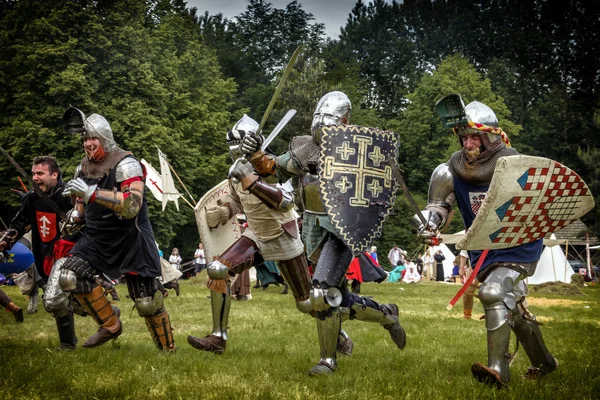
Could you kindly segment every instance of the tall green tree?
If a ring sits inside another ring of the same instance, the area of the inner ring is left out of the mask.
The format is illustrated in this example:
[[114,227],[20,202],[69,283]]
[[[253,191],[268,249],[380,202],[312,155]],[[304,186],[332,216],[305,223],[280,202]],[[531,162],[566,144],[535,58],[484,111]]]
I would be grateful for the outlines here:
[[[0,82],[6,89],[0,98],[0,144],[8,149],[26,169],[35,155],[50,154],[57,157],[67,179],[72,175],[83,154],[78,138],[66,136],[62,131],[61,118],[63,111],[71,104],[81,109],[88,115],[95,112],[104,115],[110,122],[118,145],[157,165],[156,145],[168,155],[172,164],[197,198],[225,177],[227,169],[226,150],[222,140],[223,131],[230,119],[231,100],[236,87],[233,81],[222,76],[215,54],[202,43],[200,31],[181,1],[148,1],[140,0],[103,2],[50,0],[2,3],[0,27]],[[183,242],[175,236],[187,226],[195,230],[193,211],[184,208],[179,214],[170,206],[165,213],[160,212],[158,203],[149,198],[151,218],[158,241],[164,246]],[[18,199],[9,195],[8,187],[15,186],[14,178],[0,182],[0,201],[4,216],[14,213]],[[5,161],[0,161],[1,176],[14,177],[14,172]],[[196,247],[198,235],[186,235],[192,249]]]

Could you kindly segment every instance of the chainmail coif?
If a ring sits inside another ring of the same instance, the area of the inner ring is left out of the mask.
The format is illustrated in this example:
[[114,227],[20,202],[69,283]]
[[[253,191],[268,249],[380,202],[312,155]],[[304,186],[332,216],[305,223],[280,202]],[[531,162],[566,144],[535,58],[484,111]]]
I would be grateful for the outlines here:
[[457,177],[471,184],[490,184],[495,168],[497,160],[501,157],[510,156],[520,154],[513,148],[509,148],[502,142],[498,142],[502,145],[487,150],[482,153],[473,161],[469,160],[464,150],[462,149],[454,153],[449,160],[449,167],[452,174]]

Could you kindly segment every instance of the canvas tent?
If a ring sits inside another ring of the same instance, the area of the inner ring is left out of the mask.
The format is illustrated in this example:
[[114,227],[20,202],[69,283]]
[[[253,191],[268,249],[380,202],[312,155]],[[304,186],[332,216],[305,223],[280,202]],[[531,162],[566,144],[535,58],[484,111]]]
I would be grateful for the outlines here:
[[[567,262],[566,257],[560,245],[549,246],[550,241],[545,241],[546,246],[545,246],[537,266],[535,274],[527,279],[528,284],[538,284],[555,281],[559,281],[567,283],[571,283],[571,276],[575,273],[570,264]],[[553,233],[550,240],[554,240],[556,239]]]
[[[452,252],[443,242],[438,246],[433,246],[429,247],[429,251],[432,256],[440,249],[442,250],[442,253],[445,257],[445,259],[442,264],[443,264],[444,274],[444,278],[452,276],[453,262],[456,256]],[[435,272],[436,265],[435,260],[433,267]]]

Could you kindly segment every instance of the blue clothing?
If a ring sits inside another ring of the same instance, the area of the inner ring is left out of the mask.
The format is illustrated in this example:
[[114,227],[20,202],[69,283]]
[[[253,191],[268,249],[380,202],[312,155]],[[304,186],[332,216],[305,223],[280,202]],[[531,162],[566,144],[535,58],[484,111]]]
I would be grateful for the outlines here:
[[[453,180],[455,192],[459,209],[463,219],[465,229],[469,229],[475,218],[484,200],[490,185],[486,184],[479,185],[471,184],[455,176]],[[491,264],[499,262],[507,262],[524,263],[537,262],[541,255],[543,247],[543,241],[542,239],[522,245],[505,249],[490,250],[481,267],[480,272]],[[471,266],[475,267],[482,251],[478,250],[468,250]]]
[[401,280],[402,278],[402,272],[407,269],[405,265],[398,265],[394,270],[389,273],[388,278],[388,282],[397,282]]
[[458,265],[454,265],[452,272],[452,276],[458,276],[459,274],[459,267]]

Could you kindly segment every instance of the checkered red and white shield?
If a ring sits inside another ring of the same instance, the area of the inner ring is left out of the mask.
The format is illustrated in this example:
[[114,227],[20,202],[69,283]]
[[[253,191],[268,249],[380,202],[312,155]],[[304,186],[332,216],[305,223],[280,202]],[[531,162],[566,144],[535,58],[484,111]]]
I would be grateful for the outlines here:
[[500,158],[497,162],[495,172],[485,199],[478,212],[475,220],[466,234],[457,245],[458,249],[477,250],[510,248],[543,238],[583,216],[595,206],[591,192],[583,180],[574,171],[555,161],[546,158],[518,155]]

